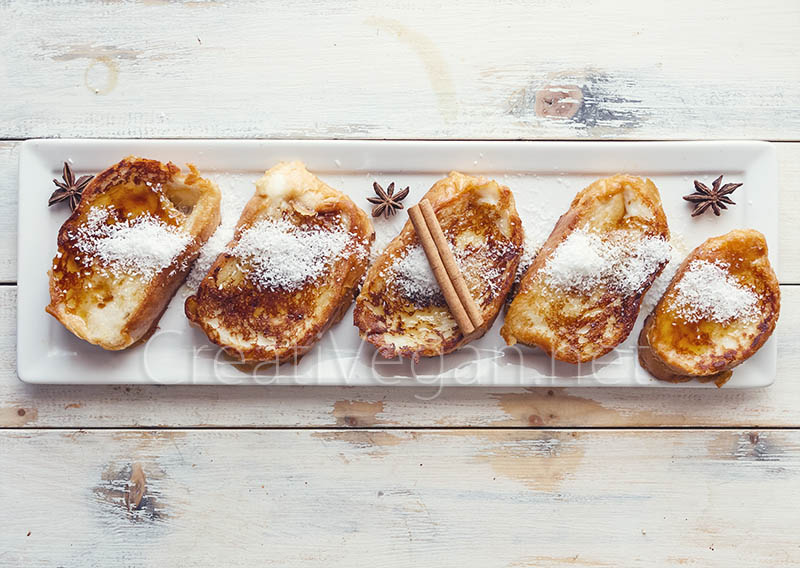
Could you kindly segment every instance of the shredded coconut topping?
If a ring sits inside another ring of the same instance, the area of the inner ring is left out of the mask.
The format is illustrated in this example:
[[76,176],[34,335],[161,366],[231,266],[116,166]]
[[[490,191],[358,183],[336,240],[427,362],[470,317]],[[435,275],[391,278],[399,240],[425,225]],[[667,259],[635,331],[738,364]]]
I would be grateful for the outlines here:
[[589,292],[599,285],[604,285],[620,293],[628,295],[638,292],[652,274],[671,258],[671,246],[665,239],[657,237],[632,237],[629,233],[622,231],[615,231],[604,237],[584,229],[579,229],[572,232],[550,257],[543,270],[545,281],[550,286],[584,292]]
[[733,319],[752,320],[757,314],[758,295],[751,289],[743,286],[726,271],[727,265],[700,260],[693,260],[675,287],[675,303],[677,314],[689,323],[709,319],[723,324]]
[[111,209],[94,207],[88,212],[86,223],[68,236],[76,243],[76,249],[84,255],[75,259],[88,267],[95,259],[107,272],[116,276],[136,275],[150,279],[170,265],[191,242],[193,237],[180,228],[168,225],[162,221],[150,215],[143,215],[130,219],[108,223]]
[[284,219],[263,219],[244,231],[237,244],[228,251],[248,265],[240,267],[252,282],[262,289],[271,290],[294,290],[306,283],[320,277],[334,262],[350,253],[367,254],[363,245],[352,243],[352,235],[342,227],[332,229],[317,227],[299,227]]
[[395,282],[405,296],[411,298],[417,298],[429,300],[440,294],[440,289],[422,247],[418,245],[407,249],[405,255],[396,259],[392,265],[392,269],[396,276]]
[[[471,292],[476,299],[485,293],[484,288],[492,295],[499,292],[499,281],[505,270],[505,263],[497,261],[514,251],[514,244],[507,242],[490,244],[484,241],[477,249],[472,247],[465,249],[451,246],[454,256]],[[389,271],[381,275],[393,281],[407,298],[430,301],[440,296],[441,292],[423,249],[419,244],[409,248],[389,266]]]
[[687,248],[683,238],[678,234],[672,231],[670,244],[672,248],[670,260],[653,283],[642,300],[640,313],[648,314],[652,311],[664,294],[680,266],[687,253]]

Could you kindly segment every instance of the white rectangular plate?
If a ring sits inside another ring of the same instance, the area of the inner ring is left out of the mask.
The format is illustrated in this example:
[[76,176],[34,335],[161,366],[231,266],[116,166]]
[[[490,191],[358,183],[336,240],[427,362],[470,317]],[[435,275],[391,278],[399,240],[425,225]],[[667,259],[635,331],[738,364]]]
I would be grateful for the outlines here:
[[[173,140],[35,140],[24,142],[20,160],[19,200],[18,375],[23,381],[36,383],[274,384],[332,385],[611,386],[678,387],[653,379],[637,365],[635,342],[645,312],[655,299],[647,297],[639,321],[628,339],[613,352],[589,364],[579,366],[555,362],[537,350],[521,346],[506,347],[499,334],[503,314],[483,338],[450,355],[417,363],[379,358],[372,346],[360,341],[350,312],[296,365],[243,370],[228,363],[198,329],[190,327],[182,311],[187,289],[179,290],[159,324],[159,330],[148,342],[121,352],[107,352],[74,337],[43,310],[49,299],[47,271],[56,250],[56,234],[69,212],[66,206],[47,208],[47,199],[64,161],[73,163],[76,174],[98,172],[130,154],[179,164],[192,163],[218,184],[228,201],[241,201],[252,195],[255,180],[278,161],[299,159],[330,185],[347,193],[366,210],[373,181],[412,187],[407,203],[413,203],[437,180],[453,170],[489,176],[512,188],[528,239],[541,242],[578,191],[597,178],[621,172],[650,177],[659,188],[672,233],[686,253],[707,238],[738,228],[754,228],[767,235],[773,267],[777,260],[777,162],[771,145],[760,142],[500,142]],[[719,217],[708,214],[692,219],[690,205],[680,197],[693,191],[694,178],[709,183],[721,173],[727,181],[744,183],[733,196],[737,204]],[[771,384],[776,374],[777,342],[774,336],[756,355],[736,369],[726,388],[759,387]],[[375,219],[377,247],[390,241],[407,217],[403,213],[392,220]],[[680,386],[716,388],[694,382]],[[223,210],[223,215],[238,215],[239,211]]]

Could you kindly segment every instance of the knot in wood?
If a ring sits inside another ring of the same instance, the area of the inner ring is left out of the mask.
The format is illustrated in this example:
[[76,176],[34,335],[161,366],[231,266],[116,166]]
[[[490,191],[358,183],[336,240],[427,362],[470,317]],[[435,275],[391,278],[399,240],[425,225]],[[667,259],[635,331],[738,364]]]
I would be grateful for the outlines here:
[[137,462],[131,465],[131,473],[124,499],[126,507],[128,511],[140,508],[144,496],[146,492],[146,478],[144,472],[140,463]]
[[545,118],[556,118],[571,119],[577,114],[583,103],[583,93],[580,87],[576,85],[548,85],[538,90],[535,95],[534,110],[537,116]]

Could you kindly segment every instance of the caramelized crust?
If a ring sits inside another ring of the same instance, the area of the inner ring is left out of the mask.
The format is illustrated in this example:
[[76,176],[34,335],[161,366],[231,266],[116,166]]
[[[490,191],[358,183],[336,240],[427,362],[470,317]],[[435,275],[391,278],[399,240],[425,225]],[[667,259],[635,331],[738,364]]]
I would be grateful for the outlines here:
[[245,230],[263,219],[284,219],[299,227],[342,228],[349,233],[353,252],[333,262],[320,277],[292,290],[263,288],[256,286],[248,276],[248,266],[227,251],[219,255],[195,294],[186,299],[185,311],[189,320],[200,327],[212,342],[223,347],[230,356],[243,363],[296,361],[315,344],[329,327],[341,319],[353,300],[354,292],[367,268],[369,248],[374,238],[374,231],[368,217],[348,196],[332,188],[308,171],[301,162],[279,163],[271,169],[257,183],[257,191],[245,207],[237,225],[235,237],[229,244],[229,249],[237,244]]
[[[657,305],[647,319],[639,336],[639,360],[641,365],[658,379],[674,382],[682,382],[694,379],[716,382],[719,387],[730,378],[732,369],[752,356],[766,341],[772,333],[778,320],[780,308],[780,290],[777,278],[769,262],[766,242],[762,234],[754,230],[734,230],[724,235],[708,239],[691,253],[684,261]],[[754,291],[758,297],[757,318],[740,318],[724,323],[703,319],[690,323],[676,313],[676,288],[686,273],[689,265],[696,260],[702,260],[726,266],[725,271],[741,285]]]
[[577,229],[587,228],[605,235],[613,231],[624,231],[636,237],[661,237],[669,240],[669,231],[657,188],[651,181],[628,175],[616,175],[596,181],[577,194],[567,212],[562,216],[521,281],[518,292],[508,309],[501,334],[509,345],[520,343],[539,347],[557,359],[572,363],[585,362],[610,352],[629,335],[637,318],[642,298],[666,263],[661,264],[636,293],[625,296],[603,285],[595,286],[591,294],[551,287],[542,275],[545,266],[558,247]]
[[399,235],[391,242],[369,270],[365,283],[356,301],[354,321],[362,338],[377,347],[379,354],[386,358],[403,357],[416,359],[446,354],[481,336],[491,327],[513,283],[522,250],[523,231],[511,191],[493,181],[453,172],[435,184],[423,197],[430,201],[439,222],[455,253],[466,255],[473,270],[463,270],[466,282],[483,316],[483,325],[467,338],[462,335],[440,292],[432,297],[411,294],[398,287],[392,265],[419,243],[411,221],[407,221]]
[[[109,350],[118,350],[127,348],[154,330],[161,315],[188,272],[201,247],[213,233],[219,223],[220,194],[216,185],[200,177],[193,165],[189,165],[189,173],[184,176],[176,165],[130,156],[97,175],[85,188],[80,204],[62,226],[58,235],[58,253],[49,272],[50,303],[45,309],[78,337]],[[136,219],[145,215],[154,217],[170,226],[180,227],[194,238],[172,264],[150,279],[137,275],[113,275],[95,260],[87,267],[75,239],[77,230],[85,225],[90,209],[114,207],[112,223]]]

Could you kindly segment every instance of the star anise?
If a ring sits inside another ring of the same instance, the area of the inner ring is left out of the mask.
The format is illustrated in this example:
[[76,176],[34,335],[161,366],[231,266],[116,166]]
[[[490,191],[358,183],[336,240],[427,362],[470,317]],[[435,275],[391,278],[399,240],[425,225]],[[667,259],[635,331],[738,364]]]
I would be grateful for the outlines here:
[[95,176],[89,175],[82,176],[76,180],[71,168],[67,162],[64,162],[62,176],[62,180],[52,179],[57,188],[50,197],[48,203],[48,207],[65,200],[68,200],[71,210],[74,211],[81,199],[83,190],[89,182]]
[[700,215],[710,208],[718,217],[723,209],[727,209],[727,205],[736,205],[728,196],[730,194],[743,184],[741,183],[730,183],[720,186],[724,175],[720,175],[712,184],[712,188],[707,187],[706,185],[696,180],[694,182],[695,192],[690,195],[683,196],[683,199],[694,203],[694,208],[692,213],[692,217]]
[[383,214],[387,218],[405,207],[401,202],[409,193],[409,186],[394,195],[395,183],[393,182],[384,190],[377,182],[373,182],[373,187],[377,197],[371,197],[367,198],[369,202],[375,205],[372,210],[372,216],[377,217]]

